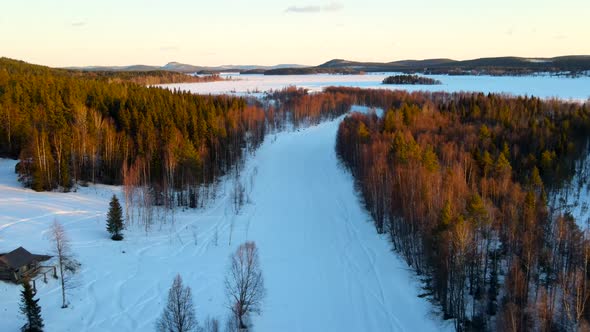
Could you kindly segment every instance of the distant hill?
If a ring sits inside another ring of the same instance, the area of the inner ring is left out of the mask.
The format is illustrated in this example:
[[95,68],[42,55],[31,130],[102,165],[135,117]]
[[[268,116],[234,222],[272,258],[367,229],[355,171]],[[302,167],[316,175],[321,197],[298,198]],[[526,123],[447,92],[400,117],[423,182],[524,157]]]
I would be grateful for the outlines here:
[[234,72],[257,72],[262,73],[269,70],[288,68],[307,68],[308,66],[293,64],[280,64],[272,66],[246,65],[233,65],[211,66],[198,66],[176,62],[170,62],[163,66],[136,65],[124,66],[97,66],[75,67],[68,67],[64,69],[88,71],[127,71],[125,72],[139,71],[143,72],[150,71],[167,71],[185,73],[216,73],[229,71]]
[[333,73],[349,74],[367,72],[391,72],[458,75],[467,74],[508,75],[524,75],[543,72],[554,73],[562,73],[572,75],[587,75],[590,70],[590,55],[579,55],[577,56],[565,56],[550,58],[495,57],[460,61],[448,59],[404,60],[384,63],[374,62],[358,62],[341,59],[334,59],[315,67],[293,68],[278,68],[265,71],[267,75]]
[[245,65],[198,66],[176,62],[171,62],[163,66],[136,65],[126,66],[105,66],[71,67],[66,69],[89,71],[125,71],[129,72],[138,71],[144,72],[151,71],[167,71],[185,73],[192,73],[213,74],[223,72],[238,72],[244,74],[256,74],[277,75],[330,73],[339,74],[356,74],[366,72],[398,72],[411,74],[420,73],[424,74],[475,75],[526,75],[543,72],[571,75],[588,75],[590,71],[590,55],[576,55],[547,58],[500,57],[481,58],[461,61],[443,58],[419,60],[406,60],[387,62],[360,62],[341,59],[333,59],[317,66],[308,66],[293,64],[280,64],[273,66]]

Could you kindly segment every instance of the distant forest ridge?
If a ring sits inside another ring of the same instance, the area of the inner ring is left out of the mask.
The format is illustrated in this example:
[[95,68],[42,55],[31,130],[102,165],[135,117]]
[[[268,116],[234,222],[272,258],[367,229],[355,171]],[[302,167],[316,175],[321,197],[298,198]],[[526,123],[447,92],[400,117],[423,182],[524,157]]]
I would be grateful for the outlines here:
[[95,67],[91,70],[87,69],[81,69],[51,68],[46,66],[32,65],[22,61],[0,57],[0,69],[4,69],[14,71],[16,67],[26,72],[30,75],[36,75],[42,72],[46,74],[48,73],[60,77],[77,78],[85,80],[95,80],[110,83],[133,83],[148,86],[160,84],[185,83],[192,83],[218,81],[224,79],[220,75],[216,74],[197,76],[182,72],[163,70],[153,70],[144,66],[135,66],[135,68],[128,70],[123,70],[123,66],[118,70],[106,70],[107,67],[101,68]]
[[495,57],[460,61],[448,59],[406,60],[383,63],[375,62],[356,62],[339,59],[335,59],[315,67],[299,68],[288,68],[269,70],[264,73],[268,75],[301,74],[335,73],[344,74],[357,74],[365,72],[391,72],[437,74],[462,75],[528,75],[538,73],[556,73],[575,76],[586,75],[590,74],[590,55],[580,55],[578,56],[565,56],[550,58]]
[[282,64],[271,66],[249,65],[233,65],[211,66],[200,66],[175,62],[170,62],[163,66],[138,65],[120,66],[97,66],[75,67],[67,67],[63,69],[90,72],[122,72],[139,72],[160,71],[186,73],[211,74],[216,74],[224,72],[238,72],[242,73],[251,72],[257,72],[262,73],[268,70],[287,68],[307,68],[308,66],[293,64]]
[[590,55],[572,55],[549,58],[531,57],[492,57],[458,61],[444,58],[419,60],[406,60],[387,62],[359,62],[340,59],[334,59],[317,66],[306,66],[294,64],[283,64],[272,66],[244,65],[206,66],[197,66],[175,62],[171,62],[163,66],[148,66],[144,65],[93,67],[74,67],[66,68],[73,70],[96,71],[164,71],[207,74],[225,72],[237,72],[244,74],[286,75],[297,74],[321,74],[325,73],[338,74],[357,74],[367,72],[391,72],[437,74],[462,75],[529,75],[539,73],[550,73],[577,76],[590,74]]

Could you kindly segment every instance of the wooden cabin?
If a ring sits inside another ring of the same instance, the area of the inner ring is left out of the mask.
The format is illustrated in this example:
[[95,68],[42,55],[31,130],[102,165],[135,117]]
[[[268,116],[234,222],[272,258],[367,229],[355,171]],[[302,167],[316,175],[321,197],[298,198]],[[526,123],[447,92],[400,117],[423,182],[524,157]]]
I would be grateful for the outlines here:
[[22,247],[20,247],[6,254],[0,254],[0,280],[5,280],[17,283],[21,281],[23,277],[33,278],[38,271],[40,262],[45,261],[51,258],[50,256],[42,255],[36,255],[31,253]]

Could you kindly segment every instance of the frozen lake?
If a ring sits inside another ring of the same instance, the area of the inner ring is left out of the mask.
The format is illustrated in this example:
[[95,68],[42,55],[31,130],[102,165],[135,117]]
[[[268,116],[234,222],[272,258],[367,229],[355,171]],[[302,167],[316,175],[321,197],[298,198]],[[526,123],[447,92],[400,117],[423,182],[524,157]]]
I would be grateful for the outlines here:
[[313,91],[319,91],[326,87],[335,86],[389,89],[415,91],[445,91],[449,92],[470,91],[500,93],[507,93],[515,95],[530,95],[545,98],[553,98],[572,99],[586,101],[590,98],[590,77],[573,78],[552,76],[521,76],[517,77],[497,76],[459,76],[437,75],[424,75],[441,81],[443,85],[385,85],[381,83],[384,78],[396,73],[372,73],[363,75],[333,75],[329,74],[307,75],[239,75],[231,76],[232,80],[202,83],[186,83],[161,85],[170,88],[179,88],[183,90],[201,94],[254,94],[283,88],[289,86],[295,86],[309,89]]

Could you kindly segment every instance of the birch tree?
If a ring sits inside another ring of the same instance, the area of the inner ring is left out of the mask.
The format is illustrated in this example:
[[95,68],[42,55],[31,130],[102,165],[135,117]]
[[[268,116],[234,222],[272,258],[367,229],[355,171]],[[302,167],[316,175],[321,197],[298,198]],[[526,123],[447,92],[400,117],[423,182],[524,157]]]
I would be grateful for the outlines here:
[[247,329],[244,319],[249,313],[261,313],[261,304],[265,294],[264,282],[260,265],[258,254],[258,250],[254,242],[246,242],[238,247],[234,255],[232,256],[229,270],[225,280],[225,286],[228,303],[229,308],[238,320],[240,329]]
[[70,242],[65,230],[59,221],[54,220],[51,230],[51,239],[53,243],[55,255],[57,259],[58,267],[60,274],[62,297],[62,308],[67,308],[68,304],[66,297],[67,291],[75,287],[72,277],[79,268],[80,266],[79,262],[75,259],[71,250]]

